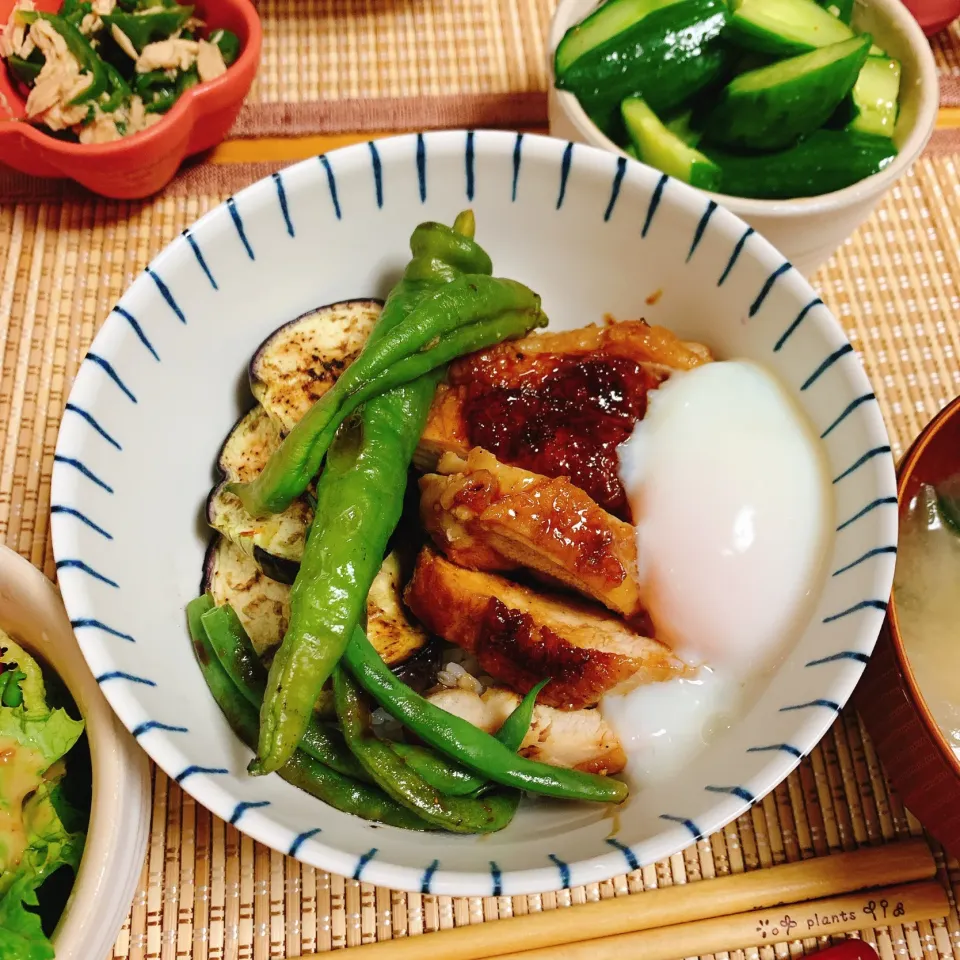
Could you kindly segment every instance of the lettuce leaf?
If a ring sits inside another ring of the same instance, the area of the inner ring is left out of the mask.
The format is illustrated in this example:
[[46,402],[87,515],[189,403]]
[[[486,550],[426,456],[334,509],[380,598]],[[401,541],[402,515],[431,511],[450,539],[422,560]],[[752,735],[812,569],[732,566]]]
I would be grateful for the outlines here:
[[83,733],[84,724],[61,709],[49,710],[41,668],[30,656],[0,631],[0,659],[9,673],[14,663],[22,701],[17,707],[0,706],[0,741],[6,760],[0,767],[0,815],[0,857],[0,960],[50,960],[54,955],[39,908],[41,900],[48,906],[47,929],[52,931],[63,903],[51,889],[57,887],[56,881],[41,890],[46,880],[63,867],[76,872],[83,852],[85,818],[66,801],[61,783],[65,768],[63,759]]
[[0,707],[0,740],[7,738],[37,754],[45,764],[44,771],[68,752],[78,740],[84,729],[83,721],[72,719],[63,708],[41,715],[30,714],[22,707]]
[[83,850],[84,836],[82,832],[69,832],[64,825],[59,808],[63,803],[59,784],[45,781],[23,806],[24,824],[30,840],[17,868],[0,878],[0,951],[0,960],[47,960],[55,955],[44,932],[41,918],[31,907],[38,907],[37,890],[45,880],[62,867],[68,867],[75,872],[79,865]]
[[25,872],[17,876],[9,890],[0,900],[0,960],[54,960],[54,951],[50,942],[44,933],[39,915],[26,907],[37,905],[36,888],[39,882]]

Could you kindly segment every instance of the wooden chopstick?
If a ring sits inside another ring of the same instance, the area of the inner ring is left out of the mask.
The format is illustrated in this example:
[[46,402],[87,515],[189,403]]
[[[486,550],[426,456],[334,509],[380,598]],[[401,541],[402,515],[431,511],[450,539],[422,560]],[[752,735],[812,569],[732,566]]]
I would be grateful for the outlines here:
[[[528,951],[497,955],[493,960],[621,960],[625,957],[636,957],[645,960],[673,960],[678,957],[694,957],[753,946],[848,932],[872,927],[945,917],[950,910],[945,889],[934,880],[884,888],[870,892],[848,893],[836,897],[754,911]],[[444,955],[431,950],[431,958]]]
[[[581,906],[452,929],[351,948],[351,959],[366,949],[371,960],[423,960],[425,951],[432,960],[473,960],[516,955],[524,951],[524,960],[548,956],[556,960],[567,956],[557,946],[587,940],[592,950],[597,943],[642,931],[661,932],[659,928],[682,925],[697,929],[691,936],[717,936],[727,928],[732,936],[740,928],[719,926],[736,915],[765,910],[763,918],[772,919],[771,908],[821,899],[828,903],[853,892],[880,887],[894,887],[935,877],[935,864],[929,848],[922,838],[722,877],[656,889],[635,896],[615,898]],[[936,884],[923,884],[911,889],[903,908],[927,910],[926,917],[942,915],[941,900],[934,896]],[[686,941],[674,936],[667,957],[696,956],[713,950],[688,950]],[[638,956],[653,960],[646,947],[618,946],[619,956]],[[755,926],[751,936],[743,944],[713,943],[717,950],[765,942]],[[813,935],[797,928],[783,939]],[[847,930],[874,925],[867,918]],[[320,954],[308,954],[300,960],[320,960]],[[600,953],[586,953],[581,956],[599,960]],[[718,923],[708,928],[700,925],[715,918]],[[880,900],[879,894],[867,899]]]

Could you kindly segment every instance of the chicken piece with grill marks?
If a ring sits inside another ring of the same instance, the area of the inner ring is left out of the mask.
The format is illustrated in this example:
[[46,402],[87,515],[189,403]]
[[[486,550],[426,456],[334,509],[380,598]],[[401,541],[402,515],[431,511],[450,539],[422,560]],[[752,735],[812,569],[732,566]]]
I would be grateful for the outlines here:
[[535,591],[494,574],[461,568],[427,547],[422,550],[404,597],[409,608],[427,630],[475,655],[484,673],[524,694],[544,678],[552,678],[540,695],[538,703],[563,709],[577,709],[593,706],[610,690],[626,691],[640,685],[694,674],[696,669],[678,659],[666,645],[633,629],[598,606],[563,595]]
[[547,582],[561,584],[597,601],[627,618],[645,617],[638,579],[635,528],[603,510],[583,491],[564,477],[549,478],[500,463],[493,455],[477,447],[464,460],[452,454],[445,455],[438,465],[439,473],[420,478],[422,524],[442,552],[456,564],[482,570],[507,571],[525,567]]
[[686,370],[711,360],[710,352],[702,345],[683,342],[669,331],[636,320],[557,333],[541,333],[465,356],[451,365],[447,384],[439,386],[414,461],[421,470],[432,470],[445,451],[465,456],[472,447],[482,446],[501,461],[551,477],[565,476],[589,494],[604,509],[628,521],[631,511],[617,472],[617,446],[629,437],[637,421],[645,416],[648,394],[674,371]]

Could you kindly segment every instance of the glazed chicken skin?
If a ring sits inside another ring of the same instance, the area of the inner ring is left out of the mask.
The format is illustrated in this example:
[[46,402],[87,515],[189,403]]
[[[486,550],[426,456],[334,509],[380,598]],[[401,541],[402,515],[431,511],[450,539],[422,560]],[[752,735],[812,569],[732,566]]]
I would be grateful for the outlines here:
[[638,580],[636,539],[633,527],[603,510],[583,491],[564,477],[552,479],[500,463],[493,455],[477,447],[464,460],[453,454],[445,454],[438,465],[439,473],[421,477],[421,522],[440,550],[455,563],[478,570],[507,571],[525,567],[547,581],[563,585],[596,600],[628,619],[644,615]]
[[404,593],[407,606],[428,631],[474,654],[486,674],[524,694],[544,678],[552,678],[540,695],[538,703],[563,709],[577,709],[595,705],[605,693],[615,688],[624,691],[638,685],[691,675],[696,671],[673,654],[663,643],[630,629],[623,621],[594,605],[562,595],[534,591],[494,574],[461,568],[426,546],[420,553],[413,577]]
[[[538,703],[534,710],[531,725],[518,751],[521,756],[555,766],[603,775],[613,775],[623,770],[626,764],[626,755],[615,732],[597,709],[559,710]],[[519,695],[505,688],[493,687],[481,694],[458,688],[438,690],[427,697],[430,702],[491,734],[496,733],[521,700]]]
[[549,477],[566,476],[609,512],[629,521],[629,506],[617,473],[616,447],[627,439],[637,421],[645,415],[648,395],[674,370],[686,370],[712,359],[704,346],[682,342],[669,331],[637,320],[605,326],[590,326],[570,332],[537,334],[461,358],[450,366],[448,384],[439,386],[414,460],[422,470],[432,470],[442,454],[450,451],[465,457],[470,448],[481,445],[503,461]]

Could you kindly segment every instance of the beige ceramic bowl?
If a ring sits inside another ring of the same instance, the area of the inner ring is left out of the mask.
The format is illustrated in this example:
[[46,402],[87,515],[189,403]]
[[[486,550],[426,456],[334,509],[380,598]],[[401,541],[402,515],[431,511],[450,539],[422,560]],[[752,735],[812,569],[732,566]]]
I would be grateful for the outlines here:
[[[902,63],[901,111],[894,139],[900,152],[896,160],[880,173],[840,191],[816,197],[785,201],[758,200],[712,195],[717,200],[748,223],[774,245],[803,273],[809,276],[866,220],[884,193],[906,172],[923,150],[935,126],[939,101],[939,85],[932,51],[917,22],[899,0],[857,0],[853,23],[858,30],[871,32],[876,42]],[[553,88],[553,53],[567,29],[582,20],[597,5],[597,0],[560,0],[550,31],[548,69],[550,73],[549,115],[551,136],[587,143],[627,156],[594,125],[573,95]]]
[[92,810],[82,862],[67,906],[53,937],[57,960],[89,960],[106,956],[125,918],[143,862],[148,834],[150,783],[147,758],[109,708],[83,657],[57,590],[35,567],[5,546],[0,545],[0,627],[62,678],[85,720],[93,774]]

